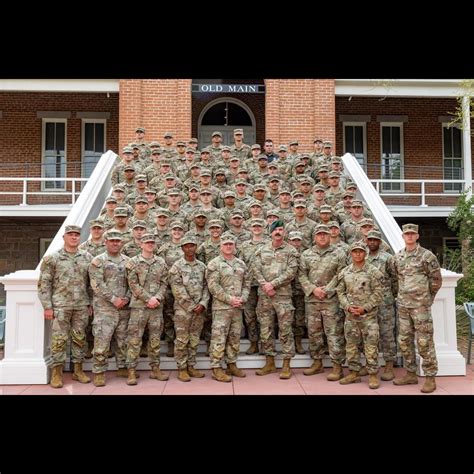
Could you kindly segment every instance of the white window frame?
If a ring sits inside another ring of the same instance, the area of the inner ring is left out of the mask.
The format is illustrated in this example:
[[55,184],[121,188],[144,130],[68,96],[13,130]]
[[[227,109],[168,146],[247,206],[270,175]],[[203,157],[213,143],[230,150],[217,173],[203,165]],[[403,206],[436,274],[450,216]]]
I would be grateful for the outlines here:
[[[64,123],[65,125],[64,157],[65,167],[65,175],[62,179],[67,177],[67,125],[68,118],[42,118],[42,139],[41,162],[41,176],[45,178],[45,169],[46,165],[45,160],[45,152],[46,138],[45,134],[46,130],[46,123]],[[41,192],[48,192],[65,191],[67,185],[65,180],[62,180],[60,176],[59,178],[53,178],[49,181],[58,181],[63,183],[62,187],[46,188],[46,182],[42,180],[41,187]]]
[[[454,128],[461,129],[461,127],[457,124],[449,124],[449,122],[441,122],[442,128],[442,146],[443,168],[443,179],[446,179],[445,174],[445,160],[461,159],[461,166],[460,168],[462,172],[461,175],[464,176],[464,157],[463,140],[463,136],[462,129],[460,135],[461,139],[460,147],[461,145],[461,158],[456,157],[446,158],[444,155],[445,148],[444,137],[444,130],[445,128],[449,129]],[[459,183],[460,190],[454,189],[449,190],[445,188],[446,184],[447,183],[443,183],[443,192],[449,194],[457,194],[462,192],[463,188],[463,183]],[[455,182],[451,185],[455,186]]]
[[81,169],[81,177],[85,177],[85,125],[88,123],[100,123],[104,124],[104,149],[103,154],[107,149],[107,119],[91,118],[83,118],[81,126],[81,164],[82,162]]
[[40,238],[39,241],[39,260],[37,261],[40,261],[43,257],[52,241],[53,241],[53,238]]
[[363,144],[364,164],[363,168],[366,173],[367,173],[367,163],[368,159],[367,152],[367,123],[365,122],[343,122],[343,143],[344,155],[347,151],[346,150],[346,143],[345,136],[346,138],[345,127],[348,126],[362,126],[363,128]]
[[[404,180],[404,122],[380,122],[380,160],[381,170],[380,175],[381,179],[384,179],[383,172],[383,127],[400,127],[400,179]],[[400,183],[400,189],[385,189],[383,183],[380,189],[384,193],[393,193],[395,194],[400,193],[404,193],[405,188],[404,183]],[[392,186],[397,183],[391,183]]]

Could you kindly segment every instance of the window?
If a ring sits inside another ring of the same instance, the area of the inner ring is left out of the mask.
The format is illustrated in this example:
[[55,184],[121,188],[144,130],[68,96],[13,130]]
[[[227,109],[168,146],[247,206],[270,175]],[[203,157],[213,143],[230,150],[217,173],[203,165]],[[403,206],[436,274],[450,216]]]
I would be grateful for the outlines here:
[[[42,128],[42,136],[43,140],[42,151],[42,177],[51,178],[60,178],[66,176],[66,129],[67,119],[43,119]],[[46,181],[42,183],[42,191],[66,190],[66,181]]]
[[[443,157],[444,179],[448,180],[455,179],[463,179],[463,164],[462,141],[462,137],[461,130],[455,126],[450,126],[446,122],[443,126]],[[463,183],[444,183],[444,192],[462,192]]]
[[343,124],[344,138],[344,153],[349,153],[355,156],[355,157],[364,170],[366,171],[367,166],[366,137],[366,123],[357,122],[357,123],[346,122]]
[[[404,175],[403,165],[404,161],[403,156],[403,123],[381,123],[381,179],[403,179]],[[403,192],[403,187],[402,183],[383,183],[382,190],[392,192]]]
[[49,246],[53,240],[53,238],[40,238],[39,241],[39,261],[42,259]]
[[105,152],[106,140],[106,119],[82,119],[82,178],[89,178],[93,171],[101,156]]
[[442,263],[442,267],[449,270],[457,272],[462,272],[461,251],[461,245],[457,237],[443,237],[443,248]]

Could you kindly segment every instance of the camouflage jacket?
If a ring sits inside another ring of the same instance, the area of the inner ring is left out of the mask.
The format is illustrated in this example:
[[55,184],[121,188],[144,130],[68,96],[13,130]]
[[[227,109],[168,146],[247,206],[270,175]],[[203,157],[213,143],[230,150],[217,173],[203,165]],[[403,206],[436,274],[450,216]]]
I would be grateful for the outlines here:
[[208,263],[206,271],[206,277],[208,284],[209,291],[213,297],[212,310],[220,310],[233,309],[231,305],[231,297],[241,297],[245,303],[249,297],[251,277],[244,262],[236,257],[231,260],[227,260],[220,255]]
[[398,294],[397,301],[400,306],[411,308],[426,306],[431,306],[436,295],[442,284],[442,279],[439,262],[434,254],[430,251],[418,245],[413,252],[409,252],[404,248],[396,254],[394,258],[394,264],[398,279]]
[[124,245],[121,251],[122,254],[130,258],[134,257],[140,254],[141,254],[142,250],[138,243],[137,245],[136,240],[133,240]]
[[175,307],[180,307],[187,311],[191,311],[199,304],[207,308],[209,300],[209,293],[205,279],[206,265],[197,259],[193,262],[189,262],[183,257],[176,261],[171,268],[169,272],[169,282],[173,294],[175,298]]
[[[256,251],[260,248],[266,243],[265,239],[256,242],[250,239],[250,240],[244,242],[239,246],[237,256],[244,261],[248,268],[251,268],[251,264]],[[251,285],[253,287],[259,285],[257,280],[254,278],[252,278]]]
[[106,251],[106,247],[105,246],[104,241],[103,241],[98,244],[95,243],[90,239],[80,244],[79,248],[80,250],[84,250],[91,254],[94,257]]
[[220,239],[217,243],[212,242],[211,238],[208,238],[205,242],[200,245],[197,250],[197,258],[201,261],[207,265],[210,261],[220,255]]
[[162,258],[163,258],[169,268],[180,258],[184,256],[180,243],[176,244],[170,241],[163,244],[155,253]]
[[46,256],[41,263],[39,280],[38,281],[38,295],[44,309],[59,308],[68,308],[72,309],[90,305],[92,297],[92,291],[90,287],[88,270],[92,256],[84,250],[79,250],[74,254],[67,253],[63,248],[56,253]]
[[380,249],[375,255],[369,254],[366,261],[377,268],[384,276],[384,297],[383,304],[393,304],[398,292],[398,282],[397,275],[394,264],[394,257],[388,253]]
[[166,293],[168,278],[168,267],[165,262],[161,257],[155,256],[149,259],[145,259],[141,254],[128,260],[126,265],[128,282],[132,295],[130,306],[132,308],[145,308],[148,300],[153,296],[162,302]]

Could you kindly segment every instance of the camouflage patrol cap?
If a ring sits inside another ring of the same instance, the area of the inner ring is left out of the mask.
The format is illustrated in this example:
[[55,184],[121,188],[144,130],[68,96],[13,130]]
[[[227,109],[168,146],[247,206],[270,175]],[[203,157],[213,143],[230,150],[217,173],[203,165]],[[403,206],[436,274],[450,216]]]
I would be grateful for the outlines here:
[[248,186],[249,183],[245,180],[243,179],[239,179],[235,181],[235,185],[238,185],[243,184],[247,186]]
[[193,218],[200,217],[208,217],[206,213],[206,212],[203,211],[199,209],[197,209],[193,214]]
[[145,230],[147,226],[145,221],[141,220],[137,220],[132,227],[132,229],[139,228],[137,227],[145,228]]
[[167,173],[162,177],[166,180],[167,179],[176,179],[176,176],[171,172],[169,172]]
[[268,159],[267,155],[263,154],[259,154],[257,158],[259,159],[257,160],[262,160],[262,159],[266,161],[268,161]]
[[272,209],[267,211],[267,217],[270,216],[274,216],[278,218],[280,217],[280,213],[279,211],[275,209]]
[[231,197],[235,198],[236,196],[235,192],[230,190],[226,191],[225,190],[223,197],[225,198],[223,199],[230,197]]
[[118,240],[122,241],[123,239],[122,233],[116,231],[110,230],[104,234],[104,239],[107,240]]
[[342,198],[349,197],[353,198],[355,197],[355,193],[354,192],[346,191],[342,196]]
[[342,163],[342,159],[341,158],[337,156],[333,156],[331,159],[331,163]]
[[226,151],[230,152],[231,150],[232,149],[228,146],[223,146],[221,150],[222,153],[222,151]]
[[243,129],[234,129],[233,131],[234,135],[240,134],[241,136],[243,133]]
[[306,166],[306,163],[300,159],[296,159],[294,163],[294,166],[295,168],[301,166]]
[[156,148],[155,148],[151,151],[151,155],[157,155],[162,153],[162,149],[158,147]]
[[128,154],[132,154],[133,152],[133,148],[130,146],[125,146],[122,148],[122,152]]
[[260,190],[265,191],[267,190],[266,185],[263,183],[258,183],[254,185],[253,190],[256,191]]
[[140,146],[139,145],[135,143],[128,144],[130,145],[128,146],[132,147],[132,149],[140,149]]
[[142,203],[146,203],[147,205],[148,201],[146,198],[147,197],[142,196],[137,196],[134,201],[135,204]]
[[298,190],[295,190],[291,193],[293,200],[298,199],[298,196],[300,196],[300,198],[304,198],[304,193],[302,191]]
[[135,169],[133,165],[128,165],[124,167],[124,171],[135,171]]
[[268,180],[269,184],[270,183],[274,181],[282,182],[281,181],[281,180],[279,176],[277,175],[272,175]]
[[243,218],[243,212],[239,209],[235,209],[231,214],[231,219],[232,219],[236,217]]
[[307,206],[306,201],[304,200],[295,200],[293,206],[295,208],[299,207],[303,207],[306,208]]
[[338,222],[336,221],[329,221],[327,225],[329,228],[334,227],[340,228],[340,226]]
[[82,229],[80,226],[74,225],[66,225],[65,227],[64,234],[69,233],[78,233],[80,234]]
[[352,243],[350,247],[350,251],[352,252],[353,250],[360,249],[367,253],[367,247],[364,242],[360,241],[355,241],[357,242]]
[[327,188],[323,185],[319,183],[315,185],[314,185],[312,189],[314,193],[314,191],[323,191],[325,192]]
[[172,229],[179,228],[182,230],[185,230],[182,222],[178,220],[171,222],[169,226],[171,230]]
[[200,186],[195,184],[193,184],[189,186],[188,191],[188,192],[193,191],[198,191],[199,193],[200,189]]
[[218,131],[214,131],[211,136],[211,137],[218,136],[222,138],[222,133]]
[[135,182],[143,181],[147,181],[147,176],[143,174],[138,174],[135,178]]
[[346,183],[346,190],[353,188],[358,188],[357,184],[351,181],[350,181]]
[[234,155],[231,156],[229,161],[239,161],[240,163],[240,158],[238,156]]
[[357,199],[353,199],[352,202],[351,207],[363,207],[363,205],[362,201]]
[[222,229],[223,227],[223,225],[221,221],[217,219],[213,219],[208,222],[208,228],[214,227],[218,227]]
[[89,226],[90,228],[95,227],[99,227],[104,228],[104,222],[101,220],[99,219],[89,220]]
[[301,232],[297,231],[291,231],[288,236],[288,240],[302,240],[303,238],[303,236]]
[[206,194],[211,195],[212,195],[212,193],[210,189],[206,188],[201,188],[200,191],[200,195]]
[[409,223],[411,224],[406,224],[402,226],[402,230],[404,234],[407,233],[418,233],[419,229],[419,226],[415,224],[413,224]]
[[320,214],[323,213],[332,213],[332,209],[330,205],[321,205],[319,209]]
[[325,172],[329,172],[329,168],[325,165],[321,165],[318,170],[318,173]]
[[146,132],[145,128],[141,127],[137,127],[139,128],[136,128],[135,132],[138,133],[146,133]]
[[123,185],[119,184],[118,184],[114,186],[112,191],[117,191],[125,193],[125,187]]
[[167,209],[160,207],[155,210],[155,216],[157,217],[164,216],[169,217],[169,211]]
[[141,241],[142,243],[149,242],[156,242],[155,236],[151,233],[146,233],[142,236]]
[[199,169],[201,168],[201,164],[198,162],[193,162],[190,167],[190,169],[195,168],[199,168]]
[[127,208],[123,207],[118,207],[114,209],[114,216],[121,217],[123,216],[127,217],[129,216],[129,212]]
[[146,188],[144,192],[146,194],[155,194],[156,196],[157,192],[157,191],[151,188]]
[[187,147],[186,149],[186,153],[190,153],[195,154],[195,149],[191,147]]
[[302,159],[309,159],[310,157],[309,153],[303,153],[301,156]]
[[203,148],[201,151],[201,155],[204,154],[210,154],[210,149],[207,147]]
[[278,170],[278,164],[273,161],[268,164],[268,168],[277,168]]
[[375,230],[370,230],[367,235],[367,239],[375,239],[382,240],[382,237],[380,232]]
[[287,152],[288,151],[286,146],[284,145],[280,145],[278,149],[278,151],[283,151]]
[[314,228],[313,235],[315,235],[319,233],[325,233],[329,234],[330,232],[329,226],[323,224],[319,224]]
[[251,146],[251,150],[257,149],[261,149],[261,146],[258,144],[254,144]]
[[176,146],[180,147],[183,146],[181,147],[186,147],[186,143],[183,141],[177,141]]
[[299,142],[296,140],[291,141],[289,142],[289,146],[295,145],[299,145]]
[[113,196],[110,196],[106,198],[105,202],[108,203],[110,202],[117,203],[117,199]]
[[191,138],[188,142],[188,144],[194,143],[197,144],[198,142],[197,138]]
[[203,176],[212,176],[211,171],[208,169],[203,168],[202,167],[201,172],[200,176],[202,177]]
[[197,245],[197,242],[195,237],[196,236],[189,232],[183,236],[183,237],[180,242],[180,245],[183,246],[187,244],[190,244]]
[[149,144],[150,149],[151,148],[156,147],[161,147],[161,144],[157,141],[151,141]]
[[245,168],[241,168],[239,169],[237,174],[241,174],[243,173],[248,174],[248,170]]
[[163,136],[163,138],[173,138],[173,134],[170,132],[165,132]]
[[263,207],[263,205],[261,201],[257,200],[253,199],[255,200],[252,200],[249,204],[250,209],[252,207],[257,206],[261,208]]
[[308,176],[304,176],[298,180],[300,183],[301,184],[310,184],[310,185],[314,184],[314,180],[310,177]]
[[364,226],[368,226],[368,225],[372,226],[376,225],[375,224],[373,220],[374,219],[368,218],[364,218],[359,222],[359,226],[361,227]]
[[317,143],[318,142],[323,143],[323,140],[320,138],[315,138],[313,142],[313,143]]
[[160,160],[160,166],[169,166],[167,167],[171,166],[170,161],[167,159],[164,159]]
[[326,148],[331,148],[332,146],[332,142],[328,141],[326,141],[323,143],[323,147]]
[[263,219],[257,218],[252,218],[250,221],[250,225],[251,227],[255,226],[259,226],[263,227],[265,226],[265,222]]
[[215,176],[220,175],[226,175],[226,173],[224,169],[222,168],[218,169],[215,172]]
[[173,195],[179,195],[182,193],[176,188],[172,188],[168,190],[167,193],[168,196]]
[[339,172],[335,171],[331,171],[328,175],[329,178],[340,178],[341,174]]
[[279,192],[279,195],[285,194],[289,194],[291,197],[291,193],[289,189],[285,188],[283,190],[282,188]]
[[222,244],[227,243],[234,243],[235,245],[235,240],[234,236],[230,233],[228,232],[226,232],[222,234],[221,238],[221,242]]

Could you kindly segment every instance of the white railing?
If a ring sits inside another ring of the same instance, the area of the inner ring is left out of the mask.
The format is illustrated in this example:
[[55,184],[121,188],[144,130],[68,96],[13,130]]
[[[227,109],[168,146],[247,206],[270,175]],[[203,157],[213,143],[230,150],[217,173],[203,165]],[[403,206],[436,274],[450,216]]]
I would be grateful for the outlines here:
[[[68,178],[64,177],[58,178],[25,177],[24,177],[0,177],[0,185],[0,189],[4,187],[1,183],[8,182],[22,182],[22,191],[0,191],[0,196],[17,195],[22,195],[22,200],[19,206],[24,206],[28,205],[28,196],[70,196],[70,204],[75,204],[77,195],[81,193],[80,184],[78,187],[76,183],[84,183],[88,181],[88,178]],[[60,182],[71,183],[71,191],[66,191],[54,190],[28,191],[28,183],[35,183],[54,182]]]
[[[375,188],[378,194],[383,197],[420,197],[421,199],[420,207],[428,207],[426,200],[427,197],[444,197],[442,198],[459,197],[462,192],[454,191],[449,191],[433,193],[426,192],[427,185],[436,184],[460,184],[463,188],[466,182],[463,180],[428,179],[369,179],[371,183],[375,185]],[[409,192],[405,191],[404,186],[406,184],[419,184],[420,188],[420,192]],[[396,190],[392,191],[383,189],[383,184],[400,184],[403,190]]]

